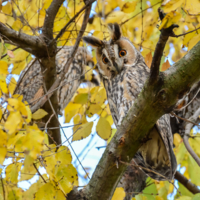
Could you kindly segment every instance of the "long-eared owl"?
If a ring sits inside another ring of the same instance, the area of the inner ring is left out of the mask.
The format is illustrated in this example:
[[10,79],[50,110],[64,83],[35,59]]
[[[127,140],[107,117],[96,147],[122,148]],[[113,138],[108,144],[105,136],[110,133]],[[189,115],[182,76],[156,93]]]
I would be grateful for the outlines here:
[[[92,36],[87,36],[83,37],[84,41],[96,49],[97,66],[105,87],[107,93],[107,97],[113,119],[117,127],[121,124],[122,120],[126,115],[144,86],[145,82],[149,76],[150,71],[144,61],[144,59],[140,53],[131,42],[130,40],[122,36],[119,25],[117,23],[113,24],[109,24],[109,28],[111,31],[111,38],[109,41],[101,40]],[[157,180],[172,180],[176,169],[177,165],[175,156],[173,152],[173,138],[170,125],[170,116],[166,114],[161,117],[150,131],[149,136],[150,140],[143,144],[135,155],[134,159],[137,164],[146,168],[151,169],[152,172],[144,170],[147,175]]]
[[[64,78],[57,89],[57,95],[59,106],[59,110],[60,114],[70,101],[82,81],[82,77],[86,71],[85,65],[93,67],[93,61],[91,56],[89,52],[83,47],[79,47],[73,61],[69,67],[67,72],[65,74]],[[34,105],[44,94],[43,83],[43,76],[40,64],[39,59],[35,58],[27,66],[21,75],[16,88],[15,94],[23,95],[23,100],[28,102],[30,106]],[[69,57],[73,47],[69,46],[70,47],[59,47],[56,56],[56,67],[57,77],[61,73],[63,73],[64,67]],[[97,84],[96,81],[97,81],[94,77],[94,83]]]

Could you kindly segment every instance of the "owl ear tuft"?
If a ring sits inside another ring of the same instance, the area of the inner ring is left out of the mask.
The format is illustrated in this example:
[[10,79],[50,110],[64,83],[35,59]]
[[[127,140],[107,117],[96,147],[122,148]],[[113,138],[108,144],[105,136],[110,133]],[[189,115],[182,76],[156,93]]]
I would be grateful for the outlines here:
[[88,44],[94,48],[101,47],[103,45],[103,41],[93,36],[85,36],[82,38],[84,42]]
[[108,27],[111,33],[111,36],[112,40],[116,41],[116,40],[120,39],[121,35],[121,30],[119,24],[115,23],[114,24],[110,23],[109,25],[108,23]]

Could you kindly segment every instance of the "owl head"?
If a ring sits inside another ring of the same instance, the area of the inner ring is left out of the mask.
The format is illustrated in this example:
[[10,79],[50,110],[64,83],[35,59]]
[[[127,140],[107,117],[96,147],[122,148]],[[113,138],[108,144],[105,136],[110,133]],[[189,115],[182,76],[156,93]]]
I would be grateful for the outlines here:
[[96,52],[97,64],[99,71],[99,73],[104,77],[102,78],[110,79],[114,77],[120,73],[124,70],[129,67],[131,67],[135,64],[138,53],[139,53],[131,42],[126,38],[122,36],[120,28],[118,24],[114,23],[115,24],[109,24],[108,26],[110,30],[111,35],[111,39],[109,41],[101,40],[95,37],[91,36],[87,36],[83,37],[83,41],[90,45],[94,48],[96,48]]

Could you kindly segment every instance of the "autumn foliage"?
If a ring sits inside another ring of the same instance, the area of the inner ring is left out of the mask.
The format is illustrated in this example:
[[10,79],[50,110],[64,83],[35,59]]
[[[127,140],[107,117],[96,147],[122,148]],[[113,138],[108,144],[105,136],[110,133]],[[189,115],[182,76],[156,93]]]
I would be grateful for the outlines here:
[[[34,57],[28,52],[19,47],[5,41],[0,31],[0,94],[1,98],[0,121],[0,169],[1,173],[0,190],[0,200],[33,200],[64,200],[75,186],[79,186],[77,169],[72,165],[72,156],[68,147],[61,144],[49,144],[47,131],[38,127],[37,122],[48,114],[45,110],[41,109],[32,114],[29,103],[23,101],[23,97],[15,93],[18,78],[20,74]],[[98,0],[93,5],[90,18],[84,34],[91,34],[101,39],[109,39],[108,23],[118,22],[121,26],[123,35],[129,38],[144,57],[146,64],[150,67],[155,48],[162,28],[167,28],[173,24],[178,24],[179,28],[174,31],[176,35],[184,35],[179,37],[171,37],[167,43],[162,57],[160,70],[164,71],[181,58],[200,40],[199,28],[200,16],[200,0],[172,0],[168,1],[150,0]],[[87,119],[97,115],[96,135],[109,143],[116,131],[113,125],[113,121],[108,104],[105,90],[102,83],[98,86],[87,84],[79,88],[63,112],[66,124],[73,120],[74,125],[73,129],[72,142],[82,140],[91,134],[94,123]],[[52,1],[48,0],[0,0],[0,22],[19,33],[25,33],[31,36],[39,36],[46,16],[46,12]],[[178,182],[158,182],[147,178],[146,187],[141,193],[135,194],[134,200],[165,200],[172,195],[174,199],[187,200],[196,200],[200,198],[199,194],[194,195]],[[185,177],[198,186],[200,186],[200,168],[188,153],[179,134],[174,134],[174,151],[179,165]],[[53,32],[54,38],[70,19],[85,6],[84,1],[78,0],[76,1],[65,1],[60,8],[55,18]],[[73,46],[75,42],[83,20],[83,12],[70,25],[57,42],[57,46]],[[192,130],[189,141],[196,154],[200,157],[200,132]],[[29,180],[35,176],[40,177],[26,191],[19,187],[18,183]],[[117,188],[112,200],[122,200],[125,195],[123,188]],[[94,74],[99,74],[87,66],[85,80],[91,81]],[[161,23],[157,10],[159,6],[167,14]],[[94,62],[96,62],[95,54],[92,50]],[[45,170],[44,174],[39,173],[41,169]],[[81,42],[80,46],[86,45]],[[183,33],[194,31],[188,34]]]

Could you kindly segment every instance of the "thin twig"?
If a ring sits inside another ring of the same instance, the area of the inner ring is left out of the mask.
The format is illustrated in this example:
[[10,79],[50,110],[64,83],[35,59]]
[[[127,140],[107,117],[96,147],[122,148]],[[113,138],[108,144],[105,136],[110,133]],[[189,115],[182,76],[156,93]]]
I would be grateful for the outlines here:
[[[75,152],[75,151],[72,146],[71,143],[67,140],[70,146],[70,147],[75,155],[79,163],[85,172],[88,178],[90,179],[89,175],[88,174],[83,166],[76,153]],[[61,125],[59,121],[58,117],[55,111],[51,101],[47,95],[47,97],[48,101],[53,112],[60,126],[61,127]],[[47,92],[46,86],[44,81],[43,80],[43,85],[45,93]],[[63,133],[63,135],[67,138],[63,129],[61,128],[61,129]]]
[[48,183],[46,181],[37,168],[34,162],[33,164],[34,168],[35,168],[39,175],[42,179],[44,182],[44,183]]
[[175,185],[174,183],[167,179],[168,178],[159,173],[148,168],[143,167],[136,164],[131,163],[131,164],[126,162],[120,161],[119,160],[120,163],[133,166],[140,168],[153,173],[158,175],[162,177],[168,181],[176,188],[180,195],[181,193]]
[[3,199],[6,200],[5,194],[5,190],[3,182],[3,179],[1,175],[1,180],[3,193]]
[[158,2],[151,6],[143,10],[140,11],[142,12],[140,12],[128,19],[121,23],[120,26],[124,24],[130,20],[134,18],[138,15],[147,10],[152,8],[157,5],[163,2],[164,1],[159,1],[161,2]]
[[[55,39],[57,41],[61,36],[62,38],[62,36],[65,32],[65,31],[69,25],[73,22],[74,22],[74,20],[78,17],[81,12],[82,12],[89,6],[94,2],[97,0],[89,0],[89,2],[88,0],[86,4],[79,12],[75,13],[77,14],[73,16],[75,17],[72,17],[66,25],[62,28],[58,34]],[[79,32],[82,31],[81,29]]]
[[174,111],[180,111],[184,109],[191,104],[198,94],[200,90],[200,88],[199,88],[195,95],[193,97],[191,101],[181,108],[179,109],[174,109]]
[[173,112],[170,113],[170,114],[182,120],[192,124],[196,126],[200,127],[200,125],[196,123],[194,123],[194,122],[190,120],[190,117],[189,119],[183,118],[177,115]]

